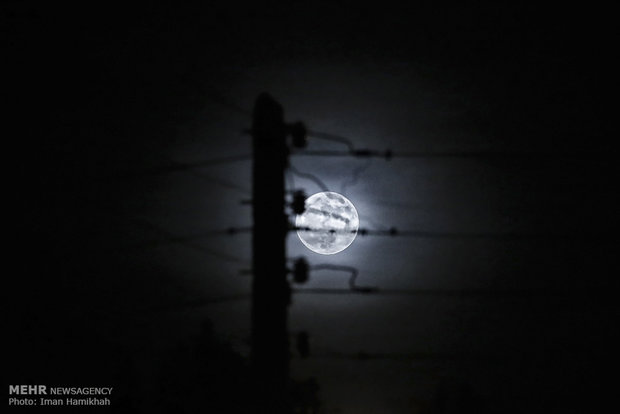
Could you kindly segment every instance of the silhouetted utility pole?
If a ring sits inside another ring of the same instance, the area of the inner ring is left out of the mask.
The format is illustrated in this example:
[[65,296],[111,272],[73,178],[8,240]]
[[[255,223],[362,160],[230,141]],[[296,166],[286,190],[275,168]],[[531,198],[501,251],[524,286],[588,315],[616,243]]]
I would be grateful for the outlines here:
[[286,144],[287,128],[284,122],[282,106],[269,95],[264,93],[257,98],[254,109],[252,130],[253,142],[253,238],[252,242],[253,256],[252,321],[252,360],[259,401],[258,412],[279,413],[288,413],[288,403],[289,355],[287,325],[287,309],[290,299],[290,289],[286,277],[286,249],[285,245],[288,223],[285,211],[285,169],[288,163],[288,149]]

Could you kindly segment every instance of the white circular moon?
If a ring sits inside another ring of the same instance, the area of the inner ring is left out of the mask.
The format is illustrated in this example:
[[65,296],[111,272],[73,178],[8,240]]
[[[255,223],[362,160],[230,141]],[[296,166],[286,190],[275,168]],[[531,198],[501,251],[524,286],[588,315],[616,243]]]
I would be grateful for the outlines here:
[[359,216],[353,204],[345,197],[338,193],[332,192],[319,192],[306,199],[304,213],[296,217],[297,234],[303,244],[309,249],[320,254],[329,255],[341,252],[349,246],[355,239],[359,225]]

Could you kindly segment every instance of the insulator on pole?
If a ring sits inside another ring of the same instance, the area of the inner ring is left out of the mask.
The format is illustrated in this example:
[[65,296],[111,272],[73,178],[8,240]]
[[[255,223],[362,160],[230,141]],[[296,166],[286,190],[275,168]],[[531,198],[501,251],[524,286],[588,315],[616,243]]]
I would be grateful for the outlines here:
[[291,135],[293,147],[298,148],[305,148],[307,145],[307,130],[305,126],[302,122],[297,122],[288,125],[289,131]]
[[299,284],[303,284],[307,282],[309,278],[309,264],[305,258],[299,258],[295,260],[293,270],[293,279],[295,283]]
[[304,213],[305,211],[305,205],[306,195],[304,191],[302,190],[296,190],[293,194],[293,198],[292,207],[293,211],[296,215],[300,215]]

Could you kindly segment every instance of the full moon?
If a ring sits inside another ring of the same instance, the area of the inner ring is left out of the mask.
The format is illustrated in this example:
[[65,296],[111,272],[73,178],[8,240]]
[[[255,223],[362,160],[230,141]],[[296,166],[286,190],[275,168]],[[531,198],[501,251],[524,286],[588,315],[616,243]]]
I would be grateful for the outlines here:
[[296,217],[297,234],[304,245],[309,249],[320,254],[329,255],[341,252],[349,246],[356,237],[359,226],[359,219],[357,211],[352,203],[339,193],[331,192],[319,192],[306,199],[304,213]]

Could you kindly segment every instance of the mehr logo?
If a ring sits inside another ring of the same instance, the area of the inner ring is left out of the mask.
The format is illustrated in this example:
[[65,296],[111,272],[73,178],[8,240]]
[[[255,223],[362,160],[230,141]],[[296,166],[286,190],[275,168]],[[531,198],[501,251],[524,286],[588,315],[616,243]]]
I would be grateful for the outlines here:
[[112,404],[110,398],[102,396],[111,396],[113,387],[48,387],[44,385],[9,385],[9,397],[8,406],[75,406],[108,406]]
[[17,394],[18,395],[47,395],[47,387],[44,385],[9,385],[9,395]]

